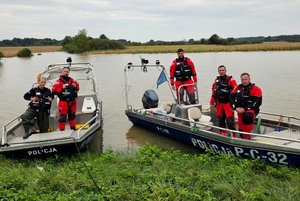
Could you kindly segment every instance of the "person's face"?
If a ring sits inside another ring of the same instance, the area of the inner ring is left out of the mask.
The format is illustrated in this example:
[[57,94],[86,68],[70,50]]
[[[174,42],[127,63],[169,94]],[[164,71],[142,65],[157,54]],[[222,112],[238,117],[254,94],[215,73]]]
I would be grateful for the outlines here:
[[183,58],[184,56],[184,52],[182,51],[183,52],[179,52],[177,53],[178,57],[179,58]]
[[242,76],[241,77],[241,82],[243,86],[245,86],[249,85],[250,81],[250,77],[248,75],[244,75]]
[[219,68],[218,67],[218,72],[220,76],[222,76],[226,75],[226,71],[227,72],[225,68],[223,67]]
[[69,74],[70,70],[68,68],[64,68],[62,72],[62,75],[65,76],[69,76]]
[[45,79],[41,79],[39,83],[39,88],[44,88],[46,84],[46,80]]

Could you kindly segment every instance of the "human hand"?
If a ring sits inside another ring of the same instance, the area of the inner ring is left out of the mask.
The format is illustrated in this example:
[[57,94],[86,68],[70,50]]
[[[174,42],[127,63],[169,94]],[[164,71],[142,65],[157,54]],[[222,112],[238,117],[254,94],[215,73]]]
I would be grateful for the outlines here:
[[49,101],[52,101],[52,98],[51,97],[47,97],[48,102]]
[[236,107],[236,112],[239,113],[244,113],[245,112],[244,108],[240,107],[238,107],[237,109]]
[[39,101],[38,97],[31,97],[31,101],[34,102],[38,102]]
[[74,83],[71,84],[75,87],[76,87],[76,84]]
[[63,90],[64,89],[69,85],[67,84],[63,84],[62,88],[63,86]]
[[172,85],[172,90],[176,91],[174,90],[176,89],[174,85]]

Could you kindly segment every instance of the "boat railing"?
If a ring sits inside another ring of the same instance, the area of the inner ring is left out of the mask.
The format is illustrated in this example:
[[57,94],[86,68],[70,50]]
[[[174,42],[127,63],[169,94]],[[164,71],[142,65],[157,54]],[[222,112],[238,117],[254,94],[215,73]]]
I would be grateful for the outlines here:
[[[48,70],[55,67],[68,66],[70,66],[70,64],[64,63],[60,63],[62,64],[52,64],[47,67]],[[71,62],[71,66],[78,65],[83,65],[91,67],[94,66],[90,63],[72,63]]]
[[291,125],[296,125],[300,127],[300,118],[288,115],[279,114],[275,113],[267,112],[260,112],[259,115],[265,116],[270,118],[271,120],[276,121],[277,121],[279,125],[280,124],[286,123],[288,126],[289,127],[293,126]]
[[[102,110],[102,105],[99,101],[97,107],[98,108],[96,114],[84,124],[77,130],[77,135],[78,139],[80,137],[80,133],[85,127],[89,125],[99,117],[100,114],[101,116]],[[102,123],[100,122],[99,122],[100,124]]]
[[185,87],[192,86],[193,86],[195,90],[194,91],[195,95],[195,99],[196,103],[199,103],[199,98],[198,89],[197,85],[193,84],[184,84],[180,86],[179,85],[178,92],[178,104],[179,104],[184,100],[181,100],[181,95],[179,94],[184,93],[184,90],[181,89],[184,89]]
[[92,82],[93,88],[93,92],[97,93],[98,91],[97,87],[96,86],[96,82],[94,78],[90,77],[86,79],[82,78],[77,79],[75,80],[80,82],[81,81],[91,80]]
[[21,121],[21,116],[19,116],[15,118],[10,121],[3,126],[2,134],[1,139],[1,146],[3,146],[7,144],[7,131],[11,129],[13,127],[20,123],[22,120]]
[[180,122],[184,122],[183,125],[190,125],[192,124],[194,126],[190,126],[191,130],[195,132],[200,131],[202,126],[203,127],[210,128],[210,129],[206,129],[204,130],[209,132],[212,129],[215,129],[221,131],[226,131],[226,133],[228,133],[227,137],[238,139],[233,137],[233,134],[245,134],[257,137],[268,138],[272,139],[281,140],[292,142],[296,142],[300,143],[300,140],[298,139],[293,139],[281,137],[274,136],[270,136],[256,133],[251,133],[234,130],[226,129],[228,128],[223,128],[209,124],[210,123],[195,122],[191,120],[174,116],[172,115],[171,117],[170,115],[158,112],[153,112],[147,113],[147,111],[141,110],[145,115],[148,115],[152,117],[157,114],[157,118],[162,119],[166,122],[167,125],[168,121],[170,123],[175,120],[179,121]]

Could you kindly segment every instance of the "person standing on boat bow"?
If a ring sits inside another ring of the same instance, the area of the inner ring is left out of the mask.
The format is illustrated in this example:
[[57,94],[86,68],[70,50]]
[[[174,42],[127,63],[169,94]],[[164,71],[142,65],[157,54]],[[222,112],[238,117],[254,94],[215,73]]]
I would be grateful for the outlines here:
[[[242,73],[240,77],[241,77],[241,84],[234,88],[230,96],[230,102],[232,107],[238,114],[238,125],[239,131],[251,133],[252,130],[254,126],[254,120],[259,112],[259,107],[261,106],[262,102],[262,92],[261,88],[256,85],[255,84],[250,82],[250,75],[247,73]],[[251,139],[251,135],[243,134],[241,134],[241,137],[245,139]]]
[[[195,87],[197,84],[197,77],[195,67],[191,59],[186,57],[184,57],[184,50],[180,48],[180,49],[177,50],[177,54],[178,58],[175,59],[172,63],[170,67],[170,83],[172,87],[173,90],[176,90],[177,97],[177,101],[179,104],[179,98],[181,103],[183,102],[184,92],[185,89],[189,98],[189,103],[191,104],[195,104],[196,100],[195,99]],[[188,86],[182,87],[179,93],[179,91],[178,91],[179,87],[187,84],[191,84]],[[180,97],[178,97],[178,93],[180,94]]]
[[[210,101],[210,106],[211,110],[215,105],[216,110],[216,114],[218,119],[218,126],[222,128],[226,128],[226,122],[227,124],[227,128],[231,130],[235,130],[234,113],[234,112],[230,104],[230,100],[229,99],[231,91],[237,86],[237,85],[236,81],[231,77],[233,76],[229,76],[225,73],[227,72],[225,65],[219,65],[218,70],[219,75],[214,81],[212,87],[212,95]],[[224,130],[220,130],[220,134],[225,135],[228,133]],[[235,136],[235,134],[232,135]]]
[[49,124],[49,117],[51,105],[51,101],[52,101],[54,97],[49,88],[45,87],[46,82],[46,78],[40,74],[38,74],[37,79],[38,86],[33,88],[28,92],[24,94],[24,99],[26,100],[30,100],[29,106],[25,113],[21,115],[22,122],[24,129],[25,133],[23,137],[23,139],[27,139],[30,135],[29,131],[31,126],[33,125],[34,119],[35,118],[37,118],[37,122],[39,129],[40,133],[43,133],[48,132]]
[[59,115],[59,127],[60,131],[66,130],[65,129],[65,124],[67,120],[67,116],[68,118],[69,124],[71,129],[75,130],[76,122],[75,123],[76,103],[77,93],[79,89],[79,83],[75,80],[69,76],[70,71],[70,67],[69,66],[65,66],[62,71],[62,75],[60,77],[55,83],[52,88],[52,90],[53,94],[57,95],[59,99],[58,105]]

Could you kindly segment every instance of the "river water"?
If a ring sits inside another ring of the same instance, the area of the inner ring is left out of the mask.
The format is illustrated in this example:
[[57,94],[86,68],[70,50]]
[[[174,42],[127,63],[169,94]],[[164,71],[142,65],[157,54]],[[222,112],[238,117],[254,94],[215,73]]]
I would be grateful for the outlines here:
[[[60,63],[65,63],[66,57],[71,56],[74,62],[89,62],[94,65],[95,72],[99,86],[99,90],[103,101],[103,128],[97,135],[95,142],[96,146],[105,150],[109,149],[125,151],[132,150],[146,143],[155,144],[162,147],[178,149],[192,153],[193,149],[173,140],[166,138],[132,125],[128,120],[124,113],[125,106],[124,83],[124,67],[129,62],[136,64],[140,64],[140,57],[144,57],[154,64],[155,60],[159,60],[169,71],[170,64],[177,54],[123,54],[101,55],[72,55],[62,52],[56,52],[54,53],[44,53],[41,55],[35,55],[31,58],[3,58],[0,62],[0,97],[1,101],[0,106],[0,127],[17,115],[21,114],[26,109],[28,102],[23,99],[24,93],[31,88],[32,84],[36,81],[36,75],[44,70],[49,64]],[[217,75],[217,67],[223,63],[227,68],[228,75],[232,75],[240,84],[239,75],[243,72],[248,72],[251,76],[251,81],[261,87],[263,91],[263,104],[261,108],[264,111],[287,114],[300,117],[300,83],[299,79],[300,71],[300,51],[279,51],[277,52],[246,52],[216,53],[186,53],[186,55],[192,59],[196,67],[198,78],[199,97],[203,104],[208,104],[211,93],[211,87],[213,80]],[[132,88],[136,87],[141,90],[149,88],[147,85],[156,88],[155,84],[158,76],[154,77],[142,72],[138,72],[142,76],[134,75],[138,78],[131,80]],[[142,93],[137,95],[135,101],[141,103]]]

